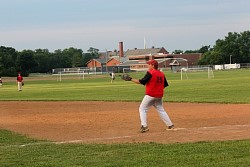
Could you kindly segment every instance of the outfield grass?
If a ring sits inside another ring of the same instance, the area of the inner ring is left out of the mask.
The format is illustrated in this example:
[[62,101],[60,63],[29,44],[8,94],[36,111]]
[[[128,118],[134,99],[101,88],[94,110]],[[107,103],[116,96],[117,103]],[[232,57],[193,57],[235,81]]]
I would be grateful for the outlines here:
[[[167,144],[145,143],[101,145],[102,144],[57,144],[47,141],[40,141],[28,138],[24,136],[0,129],[0,166],[21,166],[25,167],[42,166],[66,166],[70,167],[75,166],[136,166],[160,166],[186,167],[201,166],[212,167],[216,166],[221,167],[246,167],[250,166],[250,140],[231,141],[219,142],[203,142],[184,144]],[[144,94],[144,87],[130,82],[124,82],[118,76],[113,84],[110,83],[110,78],[107,76],[103,78],[85,78],[85,80],[63,80],[61,83],[56,80],[27,80],[22,92],[18,92],[15,82],[4,82],[4,86],[0,88],[0,101],[13,100],[65,100],[70,101],[74,100],[129,101],[141,101]],[[180,73],[166,73],[170,85],[166,90],[165,101],[172,102],[238,103],[250,103],[250,70],[234,70],[230,71],[220,71],[214,72],[215,79],[207,79],[204,73],[189,74],[189,80],[180,80]],[[132,73],[132,77],[139,78],[143,77],[144,73]]]
[[[43,100],[48,101],[55,100],[70,101],[74,100],[89,101],[141,101],[145,90],[144,86],[128,82],[123,81],[117,76],[115,81],[112,85],[110,82],[110,78],[108,76],[101,78],[85,78],[85,80],[63,80],[59,83],[56,79],[52,80],[39,80],[25,81],[25,85],[22,92],[18,92],[15,82],[10,82],[4,83],[4,86],[0,90],[1,93],[0,100]],[[206,79],[207,73],[195,73],[193,79],[191,73],[188,80],[180,80],[180,74],[167,72],[166,75],[170,85],[165,91],[166,93],[163,101],[174,102],[188,102],[211,103],[249,103],[250,99],[250,70],[234,70],[230,71],[214,71],[215,79]],[[146,73],[131,73],[132,77],[141,78]]]

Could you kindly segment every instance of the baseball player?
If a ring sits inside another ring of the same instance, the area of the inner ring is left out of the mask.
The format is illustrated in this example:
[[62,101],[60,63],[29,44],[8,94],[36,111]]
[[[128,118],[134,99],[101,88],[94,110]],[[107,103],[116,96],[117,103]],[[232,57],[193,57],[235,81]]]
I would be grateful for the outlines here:
[[111,78],[111,82],[112,84],[115,79],[115,73],[112,71],[111,75],[110,73]]
[[2,79],[0,75],[0,86],[1,88],[3,81],[2,83]]
[[150,106],[154,106],[158,112],[159,116],[165,124],[167,126],[167,130],[175,129],[174,128],[174,126],[168,115],[164,109],[163,104],[162,98],[164,93],[164,88],[168,86],[168,83],[166,79],[164,74],[159,70],[158,69],[158,63],[156,60],[152,60],[148,62],[147,61],[148,66],[148,70],[145,76],[141,79],[134,79],[130,77],[123,80],[129,81],[129,80],[135,83],[144,85],[146,86],[146,90],[145,95],[140,105],[139,110],[141,125],[141,127],[140,132],[143,133],[149,131],[147,120],[147,113],[149,109]]
[[17,78],[18,91],[22,91],[23,79],[23,77],[22,77],[20,72],[19,71]]

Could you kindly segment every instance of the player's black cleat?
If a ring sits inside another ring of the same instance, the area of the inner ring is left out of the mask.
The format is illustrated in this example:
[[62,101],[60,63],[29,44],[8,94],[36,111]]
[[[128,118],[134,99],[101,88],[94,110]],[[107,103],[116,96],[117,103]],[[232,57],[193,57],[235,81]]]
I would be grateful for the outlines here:
[[149,129],[146,125],[146,127],[141,126],[140,132],[143,133],[149,131]]
[[170,125],[172,126],[168,126],[167,130],[173,130],[174,129],[174,125]]

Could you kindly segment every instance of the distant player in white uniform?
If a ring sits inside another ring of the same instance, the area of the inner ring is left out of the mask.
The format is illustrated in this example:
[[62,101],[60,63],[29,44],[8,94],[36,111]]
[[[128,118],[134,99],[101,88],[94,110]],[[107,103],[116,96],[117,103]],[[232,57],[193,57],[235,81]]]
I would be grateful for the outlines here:
[[111,78],[111,82],[112,84],[115,79],[115,73],[112,71],[111,75],[110,73]]

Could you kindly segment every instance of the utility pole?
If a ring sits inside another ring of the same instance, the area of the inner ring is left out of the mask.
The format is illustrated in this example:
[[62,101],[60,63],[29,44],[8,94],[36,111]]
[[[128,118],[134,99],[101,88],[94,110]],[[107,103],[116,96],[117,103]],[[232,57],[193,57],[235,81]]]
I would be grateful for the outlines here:
[[107,64],[108,58],[108,54],[107,49],[105,49],[106,51],[106,72],[108,75],[108,68]]

